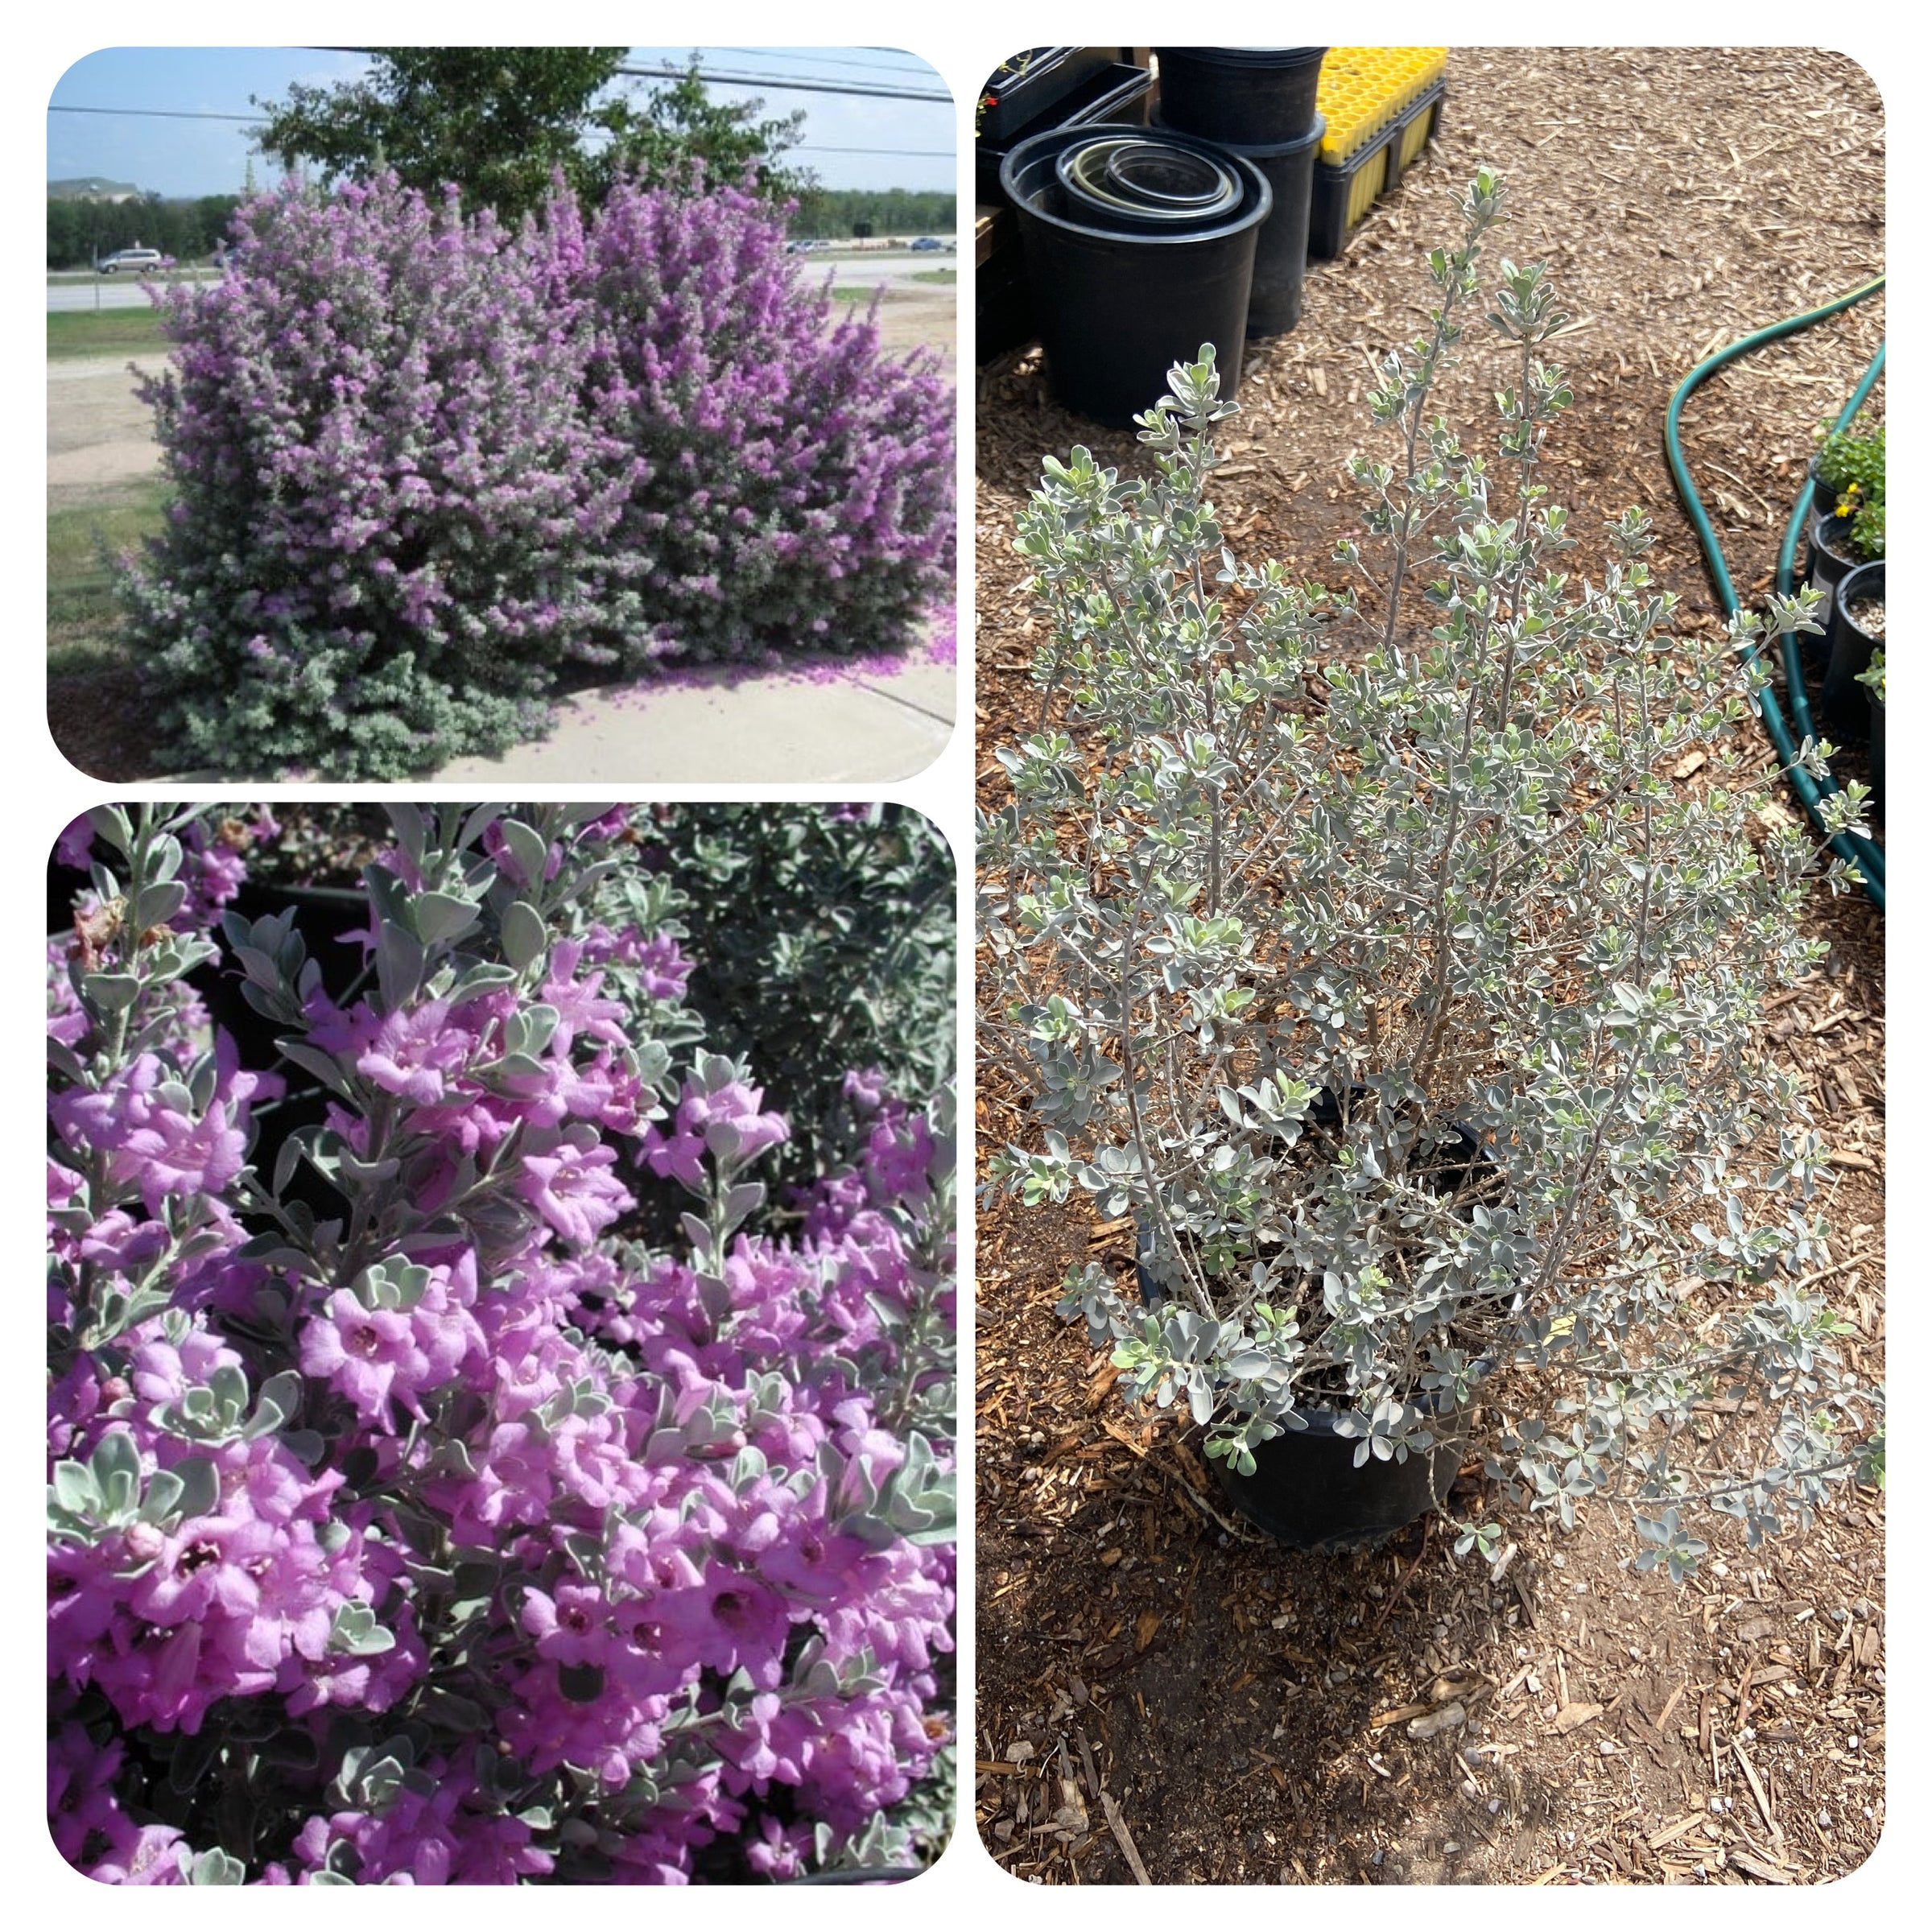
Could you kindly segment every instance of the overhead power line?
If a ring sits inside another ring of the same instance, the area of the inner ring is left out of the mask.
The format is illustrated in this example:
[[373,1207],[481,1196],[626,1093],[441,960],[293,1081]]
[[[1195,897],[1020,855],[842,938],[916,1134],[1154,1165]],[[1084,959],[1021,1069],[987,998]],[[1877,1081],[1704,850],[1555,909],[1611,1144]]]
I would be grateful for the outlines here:
[[866,73],[901,73],[931,76],[934,71],[923,62],[894,63],[851,61],[796,50],[741,47],[697,49],[698,53],[709,52],[762,59],[782,59],[803,65],[814,65]]
[[[925,101],[951,106],[954,104],[950,93],[875,87],[861,84],[812,80],[791,80],[721,72],[700,67],[698,77],[707,85],[738,85],[786,91],[819,92],[856,97]],[[620,65],[613,72],[626,77],[677,80],[685,78],[690,69],[667,64],[655,67]],[[316,52],[350,53],[374,57],[378,50],[364,47],[316,47]]]
[[93,106],[49,103],[48,113],[70,113],[118,116],[133,116],[259,123],[263,118],[260,114],[242,114],[202,110],[174,110],[159,109]]
[[[952,97],[947,93],[875,87],[852,83],[807,80],[783,80],[724,72],[700,67],[697,77],[707,85],[735,85],[786,91],[819,92],[856,97],[922,101],[952,106]],[[624,65],[614,71],[627,77],[677,80],[685,78],[690,69],[670,66],[646,67]]]
[[925,150],[863,147],[844,147],[803,142],[791,151],[919,157],[951,159],[955,158],[956,150]]

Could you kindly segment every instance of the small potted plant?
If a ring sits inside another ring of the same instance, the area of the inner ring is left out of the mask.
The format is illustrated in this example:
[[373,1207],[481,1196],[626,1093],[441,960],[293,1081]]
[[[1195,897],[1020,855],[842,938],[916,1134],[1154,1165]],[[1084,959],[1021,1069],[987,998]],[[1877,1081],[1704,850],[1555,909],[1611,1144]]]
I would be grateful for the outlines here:
[[[1156,477],[1129,483],[1081,449],[1052,460],[1018,529],[1052,630],[1035,675],[1069,699],[1068,720],[1000,751],[1014,799],[980,820],[981,927],[995,997],[980,1022],[984,1047],[1025,1084],[1034,1130],[989,1161],[989,1186],[1037,1203],[1082,1191],[1140,1227],[1140,1288],[1094,1263],[1071,1273],[1060,1310],[1111,1352],[1129,1399],[1186,1407],[1237,1505],[1285,1540],[1316,1548],[1362,1547],[1445,1494],[1471,1430],[1504,1492],[1571,1520],[1591,1495],[1629,1505],[1644,1545],[1638,1567],[1695,1565],[1696,1509],[1742,1518],[1752,1538],[1808,1517],[1833,1483],[1876,1468],[1878,1401],[1843,1370],[1814,1277],[1829,1259],[1814,1196],[1826,1156],[1796,1081],[1757,1050],[1762,997],[1809,973],[1822,950],[1795,923],[1814,873],[1839,889],[1853,877],[1795,825],[1754,834],[1750,722],[1764,622],[1740,616],[1727,644],[1670,634],[1674,600],[1647,571],[1648,525],[1633,511],[1610,528],[1612,560],[1566,579],[1570,521],[1537,480],[1546,431],[1571,392],[1538,351],[1564,320],[1541,266],[1503,263],[1488,320],[1510,345],[1499,463],[1485,463],[1426,409],[1433,379],[1462,334],[1502,186],[1484,170],[1461,199],[1462,239],[1428,258],[1437,300],[1429,333],[1385,358],[1371,403],[1396,457],[1352,463],[1389,561],[1374,603],[1295,585],[1278,566],[1235,561],[1208,494],[1221,402],[1212,349],[1170,373],[1170,393],[1140,419]],[[1667,775],[1696,745],[1720,782],[1692,795]],[[1812,628],[1810,592],[1772,604],[1771,633]],[[1831,827],[1857,819],[1863,786],[1825,802]],[[1494,1544],[1496,1525],[1468,1521],[1459,1548]]]
[[1812,465],[1811,559],[1807,580],[1829,598],[1837,583],[1858,563],[1883,559],[1885,549],[1885,428],[1861,419],[1844,429],[1824,432]]

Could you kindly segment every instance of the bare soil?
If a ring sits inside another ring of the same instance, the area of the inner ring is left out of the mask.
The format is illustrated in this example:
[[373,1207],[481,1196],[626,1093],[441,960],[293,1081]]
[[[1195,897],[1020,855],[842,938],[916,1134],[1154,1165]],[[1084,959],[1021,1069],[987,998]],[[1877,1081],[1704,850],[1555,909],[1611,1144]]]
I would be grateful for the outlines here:
[[880,308],[879,320],[882,345],[894,354],[922,347],[932,349],[942,356],[949,367],[953,362],[956,347],[958,301],[956,286],[896,283],[891,286]]
[[90,357],[47,363],[47,478],[50,510],[88,501],[101,486],[147,477],[159,471],[161,453],[153,436],[151,411],[135,397],[136,374],[158,374],[165,365],[160,357],[142,358],[132,365],[124,358]]
[[[1727,1547],[1684,1587],[1629,1571],[1626,1526],[1600,1513],[1571,1533],[1479,1493],[1472,1464],[1455,1507],[1499,1517],[1516,1552],[1497,1579],[1421,1526],[1392,1550],[1337,1559],[1285,1552],[1232,1517],[1185,1431],[1132,1418],[1111,1393],[1112,1371],[1052,1310],[1067,1266],[1092,1256],[1127,1269],[1129,1236],[1082,1208],[1023,1211],[1001,1201],[979,1216],[976,1815],[984,1843],[1004,1868],[1035,1883],[1809,1883],[1854,1870],[1884,1823],[1884,1497],[1852,1492],[1809,1537],[1753,1552]],[[1360,529],[1343,464],[1373,436],[1361,402],[1376,357],[1423,322],[1420,252],[1451,233],[1446,199],[1484,162],[1504,171],[1517,218],[1491,253],[1550,262],[1574,324],[1558,348],[1577,399],[1550,441],[1547,474],[1583,543],[1577,568],[1599,567],[1591,533],[1633,502],[1657,521],[1653,563],[1690,629],[1718,626],[1717,605],[1662,459],[1665,404],[1682,375],[1717,346],[1883,272],[1883,123],[1878,94],[1854,63],[1814,50],[1456,50],[1439,138],[1337,262],[1311,265],[1300,327],[1249,350],[1216,497],[1236,548],[1340,586],[1333,543]],[[1837,1147],[1835,1305],[1856,1322],[1855,1364],[1878,1375],[1884,1337],[1885,927],[1866,901],[1817,895],[1808,922],[1832,947],[1823,978],[1772,1001],[1767,1041],[1805,1080]],[[1685,447],[1745,602],[1762,600],[1818,422],[1835,415],[1883,336],[1883,296],[1745,359],[1703,386],[1686,412]],[[1036,352],[1019,352],[980,373],[976,515],[981,799],[1002,802],[994,748],[1038,724],[1040,695],[1026,675],[1039,636],[1011,532],[1043,456],[1082,443],[1129,473],[1141,466],[1133,438],[1086,425],[1051,402]],[[1499,374],[1472,353],[1439,391],[1451,424],[1478,427]],[[989,1070],[977,1099],[982,1148],[1024,1133],[1016,1096]]]

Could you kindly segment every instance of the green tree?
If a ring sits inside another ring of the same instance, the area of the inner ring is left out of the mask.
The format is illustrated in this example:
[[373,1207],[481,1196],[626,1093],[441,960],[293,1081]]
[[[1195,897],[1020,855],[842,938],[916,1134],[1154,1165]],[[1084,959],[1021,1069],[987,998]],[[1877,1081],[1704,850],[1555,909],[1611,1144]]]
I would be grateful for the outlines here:
[[626,124],[613,129],[610,145],[587,163],[584,186],[600,196],[616,172],[625,171],[646,180],[675,180],[697,159],[713,175],[736,180],[749,170],[755,171],[762,193],[774,201],[798,198],[810,192],[813,180],[808,171],[782,167],[778,157],[800,141],[805,118],[803,110],[780,118],[762,118],[762,100],[726,104],[711,98],[695,60],[683,76],[650,90],[641,114],[628,110]]
[[945,237],[953,233],[957,214],[954,195],[936,191],[881,190],[828,190],[818,188],[803,196],[790,226],[793,233],[805,237],[844,238],[865,230],[877,237],[927,233]]
[[427,192],[453,181],[469,200],[512,221],[541,204],[558,170],[580,192],[597,199],[621,168],[654,179],[675,178],[696,158],[733,175],[757,165],[774,197],[794,192],[799,183],[775,165],[778,155],[798,141],[803,116],[760,120],[761,102],[729,105],[711,101],[697,68],[650,93],[642,105],[609,91],[629,50],[621,48],[378,48],[366,74],[328,88],[295,85],[281,101],[254,101],[269,114],[256,139],[262,151],[290,167],[307,161],[329,176],[364,179],[386,167]]

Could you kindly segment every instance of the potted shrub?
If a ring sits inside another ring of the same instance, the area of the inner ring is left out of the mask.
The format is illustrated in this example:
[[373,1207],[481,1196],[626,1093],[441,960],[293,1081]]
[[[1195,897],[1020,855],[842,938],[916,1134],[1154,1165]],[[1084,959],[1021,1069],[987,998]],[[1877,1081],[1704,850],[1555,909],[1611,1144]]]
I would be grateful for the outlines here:
[[[1462,197],[1462,239],[1428,258],[1437,300],[1429,333],[1385,360],[1372,406],[1396,458],[1352,462],[1389,564],[1373,605],[1232,558],[1208,493],[1221,402],[1212,350],[1170,372],[1170,393],[1140,419],[1157,475],[1128,483],[1081,449],[1052,460],[1018,527],[1052,630],[1035,675],[1070,696],[1068,721],[1001,750],[1014,801],[980,821],[982,932],[996,997],[980,1037],[1027,1088],[1036,1132],[989,1162],[989,1186],[1038,1203],[1088,1191],[1103,1214],[1137,1218],[1144,1293],[1092,1263],[1070,1274],[1060,1311],[1111,1349],[1129,1399],[1186,1406],[1238,1502],[1282,1534],[1295,1488],[1427,1464],[1421,1502],[1438,1500],[1478,1414],[1487,1469],[1509,1496],[1561,1514],[1593,1494],[1632,1506],[1649,1566],[1695,1563],[1696,1509],[1744,1518],[1752,1537],[1806,1518],[1832,1483],[1877,1466],[1877,1401],[1843,1371],[1814,1274],[1829,1259],[1814,1199],[1826,1155],[1796,1082],[1756,1049],[1762,996],[1809,973],[1823,950],[1795,925],[1811,877],[1840,889],[1852,876],[1794,824],[1752,842],[1752,797],[1725,782],[1761,758],[1750,723],[1764,621],[1740,616],[1727,644],[1670,634],[1673,604],[1644,564],[1649,526],[1634,510],[1610,528],[1614,560],[1571,581],[1556,566],[1575,539],[1536,477],[1547,427],[1571,396],[1538,351],[1564,320],[1541,266],[1502,263],[1490,320],[1511,346],[1499,462],[1488,466],[1426,410],[1433,379],[1461,336],[1503,190],[1485,170]],[[1388,1534],[1389,1501],[1370,1496],[1356,1516],[1290,1539],[1347,1548]],[[1719,782],[1694,795],[1666,776],[1693,745],[1706,750]],[[1813,629],[1810,592],[1772,603],[1770,632]],[[1856,818],[1862,786],[1826,801],[1831,826]],[[1464,1523],[1461,1547],[1495,1540],[1495,1525]]]
[[1870,426],[1862,419],[1847,428],[1825,432],[1812,464],[1811,559],[1808,580],[1829,597],[1837,584],[1856,564],[1883,559],[1885,552],[1885,428]]

